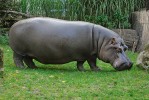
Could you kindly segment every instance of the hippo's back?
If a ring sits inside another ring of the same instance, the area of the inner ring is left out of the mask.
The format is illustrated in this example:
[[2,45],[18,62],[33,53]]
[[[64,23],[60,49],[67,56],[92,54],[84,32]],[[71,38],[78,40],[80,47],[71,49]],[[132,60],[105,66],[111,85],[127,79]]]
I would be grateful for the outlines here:
[[68,62],[72,60],[84,59],[88,56],[91,51],[92,43],[92,32],[93,24],[84,22],[77,22],[67,21],[49,18],[32,18],[24,20],[23,20],[16,23],[11,27],[9,35],[9,41],[10,45],[14,52],[25,56],[29,56],[34,58],[42,62],[43,63],[63,63]]

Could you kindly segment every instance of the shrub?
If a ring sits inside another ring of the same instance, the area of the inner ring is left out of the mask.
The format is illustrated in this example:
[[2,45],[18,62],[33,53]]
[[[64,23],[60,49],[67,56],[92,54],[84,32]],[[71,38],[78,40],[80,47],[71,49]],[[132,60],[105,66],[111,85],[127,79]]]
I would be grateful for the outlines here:
[[0,29],[0,44],[4,45],[8,45],[9,44],[8,41],[8,35],[6,30],[4,29]]
[[78,20],[91,22],[99,24],[99,23],[104,26],[110,28],[130,28],[130,24],[129,19],[131,12],[136,11],[134,10],[139,10],[144,7],[145,7],[145,0],[19,0],[20,4],[20,6],[19,7],[22,12],[31,14],[37,16],[43,16],[52,17],[70,20]]

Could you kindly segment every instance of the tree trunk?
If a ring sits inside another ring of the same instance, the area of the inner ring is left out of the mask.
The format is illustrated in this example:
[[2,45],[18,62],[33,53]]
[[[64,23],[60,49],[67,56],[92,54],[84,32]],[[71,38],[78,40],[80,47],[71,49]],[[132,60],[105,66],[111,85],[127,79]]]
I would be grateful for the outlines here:
[[1,48],[0,49],[0,78],[4,77],[3,76],[4,71],[3,64],[3,52]]
[[149,0],[147,0],[145,1],[146,7],[146,9],[149,10]]
[[133,21],[132,19],[132,24],[133,30],[134,28],[137,32],[140,39],[139,40],[139,45],[137,46],[137,50],[140,51],[143,49],[144,49],[144,45],[148,42],[149,38],[149,9],[148,11],[144,10],[140,11],[138,11],[133,13],[132,16]]

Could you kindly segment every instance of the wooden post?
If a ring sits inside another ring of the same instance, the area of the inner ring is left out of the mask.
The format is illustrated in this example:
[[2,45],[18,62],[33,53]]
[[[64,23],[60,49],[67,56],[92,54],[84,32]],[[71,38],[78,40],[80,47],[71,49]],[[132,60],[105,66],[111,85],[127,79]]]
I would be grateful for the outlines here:
[[147,0],[145,1],[146,7],[146,9],[149,10],[149,0]]
[[3,51],[0,47],[0,78],[3,78],[4,69],[3,64]]
[[138,35],[140,39],[139,40],[139,44],[138,42],[139,45],[137,47],[137,51],[140,51],[144,49],[144,45],[148,42],[149,38],[149,9],[148,11],[144,9],[145,10],[139,11],[132,13],[132,28],[137,31]]

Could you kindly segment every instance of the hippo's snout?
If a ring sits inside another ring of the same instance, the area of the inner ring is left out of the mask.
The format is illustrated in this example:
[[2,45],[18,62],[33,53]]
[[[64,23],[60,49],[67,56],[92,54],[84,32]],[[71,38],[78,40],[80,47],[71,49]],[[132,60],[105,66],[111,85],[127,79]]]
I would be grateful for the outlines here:
[[132,62],[127,62],[120,64],[120,65],[115,67],[116,70],[121,71],[126,70],[130,70],[132,68],[133,64]]

